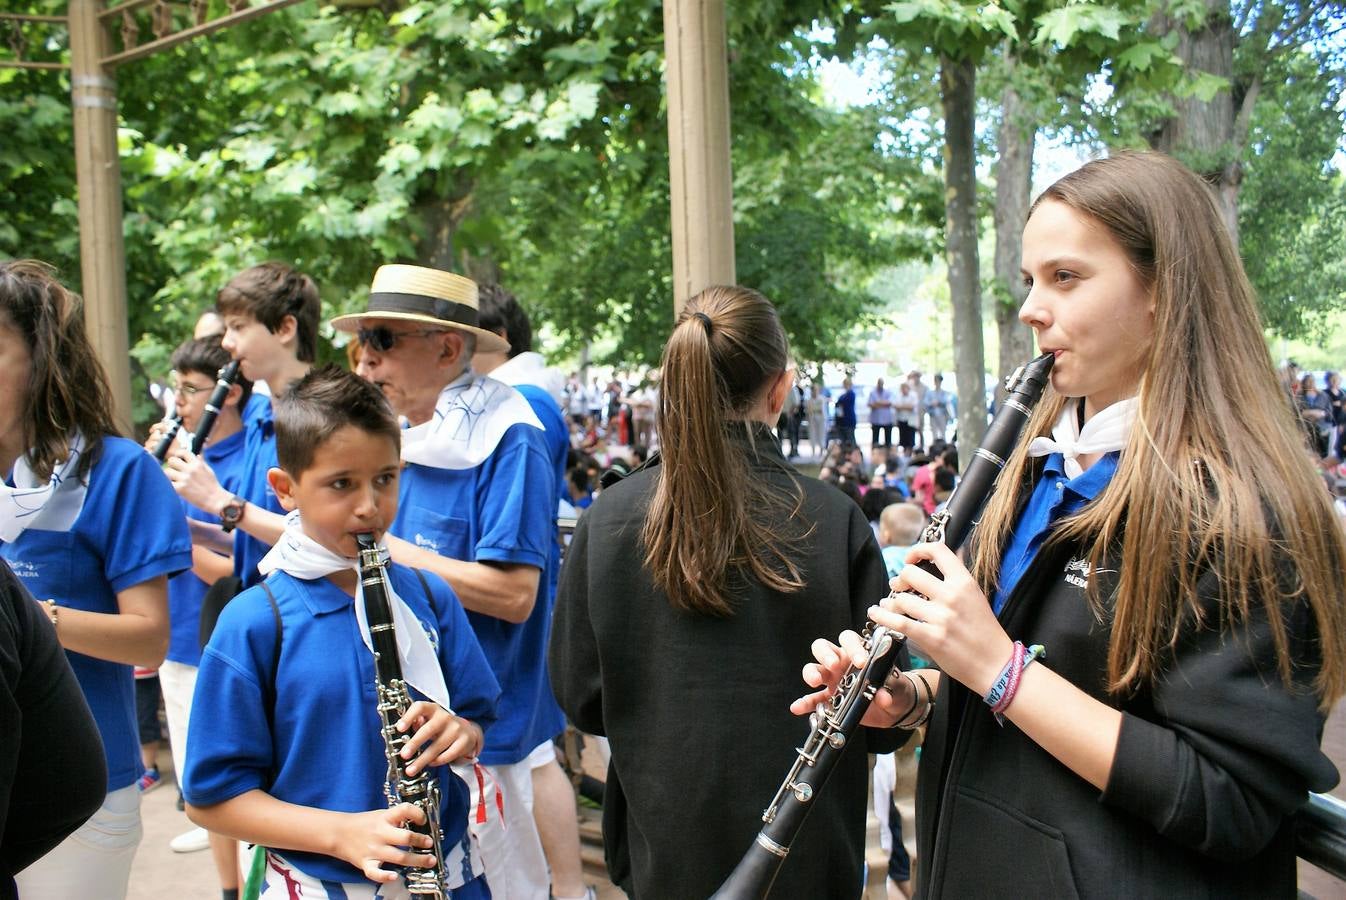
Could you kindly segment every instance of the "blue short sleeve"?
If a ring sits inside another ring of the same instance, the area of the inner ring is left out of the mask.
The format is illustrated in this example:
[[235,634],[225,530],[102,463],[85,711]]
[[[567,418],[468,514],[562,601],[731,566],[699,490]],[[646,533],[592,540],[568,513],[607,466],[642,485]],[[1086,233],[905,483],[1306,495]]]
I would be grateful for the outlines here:
[[118,592],[160,575],[171,575],[191,567],[190,538],[178,498],[154,459],[137,444],[121,438],[109,437],[102,441],[102,454],[94,466],[99,476],[91,478],[84,510],[76,524],[75,531],[88,544],[102,549],[103,572],[113,591]]
[[483,466],[477,484],[480,522],[473,560],[478,561],[520,563],[534,566],[541,570],[547,570],[555,537],[555,481],[548,455],[545,433],[534,426],[519,424],[509,429],[488,462]]

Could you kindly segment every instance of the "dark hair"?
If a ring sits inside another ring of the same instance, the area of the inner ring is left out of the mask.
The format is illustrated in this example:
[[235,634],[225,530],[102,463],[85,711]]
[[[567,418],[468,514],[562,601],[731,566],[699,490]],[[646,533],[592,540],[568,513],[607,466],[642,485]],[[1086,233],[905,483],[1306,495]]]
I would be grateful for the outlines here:
[[85,478],[101,451],[101,438],[117,433],[112,411],[112,397],[103,368],[87,335],[81,298],[58,282],[53,266],[34,260],[16,260],[0,263],[0,310],[26,343],[31,359],[26,402],[21,421],[28,464],[39,479],[48,480],[56,467],[70,456],[70,438],[76,430],[83,435],[88,448],[76,465],[76,477]]
[[834,486],[863,509],[863,499],[859,491],[858,485],[854,481],[846,480],[842,480],[834,482]]
[[275,402],[274,416],[278,464],[293,478],[298,478],[311,466],[317,449],[344,427],[354,427],[372,435],[385,437],[400,449],[401,430],[396,416],[380,390],[370,382],[333,364],[328,364],[311,371],[288,388]]
[[503,332],[510,345],[508,356],[512,358],[524,352],[531,351],[533,334],[530,319],[513,294],[498,284],[488,283],[479,286],[478,296],[479,312],[479,327],[490,332]]
[[860,506],[868,521],[877,523],[883,511],[887,506],[901,501],[901,495],[895,490],[887,487],[879,488],[870,487],[863,495],[860,500]]
[[[231,356],[222,346],[222,335],[213,334],[204,338],[187,340],[178,346],[171,356],[170,365],[173,370],[182,373],[194,373],[204,375],[212,379],[216,378],[220,370],[229,364]],[[239,372],[234,382],[242,389],[238,403],[240,410],[248,400],[252,391],[253,384]]]
[[933,476],[933,480],[937,491],[952,491],[956,484],[956,474],[952,469],[941,467],[935,470]]
[[[796,592],[805,586],[791,552],[792,536],[781,534],[779,522],[789,520],[792,510],[779,490],[750,470],[745,452],[731,438],[730,429],[746,430],[751,441],[752,427],[745,419],[771,382],[789,366],[787,341],[775,308],[762,294],[743,287],[709,287],[688,301],[664,349],[657,421],[662,461],[641,534],[651,577],[676,609],[725,616],[733,613],[726,589],[731,569],[739,570],[772,591]],[[793,513],[803,504],[801,488],[794,499]]]
[[232,278],[217,294],[216,311],[223,316],[247,313],[274,333],[280,328],[286,315],[293,316],[296,322],[296,358],[304,362],[314,362],[317,354],[317,333],[321,311],[321,302],[317,286],[310,277],[283,263],[267,262],[245,270]]

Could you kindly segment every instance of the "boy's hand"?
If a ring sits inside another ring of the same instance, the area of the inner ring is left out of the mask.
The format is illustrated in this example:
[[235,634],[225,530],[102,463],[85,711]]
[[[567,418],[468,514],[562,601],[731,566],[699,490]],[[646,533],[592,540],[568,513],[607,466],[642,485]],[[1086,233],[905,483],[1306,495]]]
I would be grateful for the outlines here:
[[397,880],[398,872],[383,868],[384,863],[397,867],[427,867],[436,863],[432,854],[414,851],[427,849],[432,842],[430,837],[412,831],[405,827],[406,822],[424,824],[426,815],[411,803],[403,803],[391,808],[360,813],[341,814],[334,855],[362,870],[365,877],[374,882],[387,883]]
[[165,461],[164,470],[178,495],[189,503],[206,512],[217,514],[233,496],[223,489],[211,467],[199,456],[193,456],[186,448],[176,445],[169,452]]
[[152,453],[156,450],[161,439],[167,432],[169,425],[165,420],[159,420],[151,426],[148,437],[143,446],[146,451]]
[[450,712],[430,701],[416,701],[397,723],[398,730],[403,733],[414,731],[400,753],[403,760],[410,760],[405,772],[411,777],[428,767],[443,765],[474,757],[479,753],[484,735],[479,726]]

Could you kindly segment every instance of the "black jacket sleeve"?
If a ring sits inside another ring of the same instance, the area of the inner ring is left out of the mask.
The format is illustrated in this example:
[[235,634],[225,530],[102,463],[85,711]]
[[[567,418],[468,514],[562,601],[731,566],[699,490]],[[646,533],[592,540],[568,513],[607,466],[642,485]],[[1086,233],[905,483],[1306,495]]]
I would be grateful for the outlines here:
[[[1210,602],[1207,625],[1191,628],[1174,650],[1173,659],[1152,694],[1152,712],[1125,713],[1112,772],[1103,799],[1149,821],[1162,835],[1218,859],[1237,860],[1261,851],[1281,827],[1283,819],[1307,800],[1307,791],[1326,791],[1338,782],[1337,770],[1318,748],[1324,720],[1312,684],[1317,666],[1301,666],[1288,687],[1278,675],[1271,625],[1261,607],[1238,626],[1222,625]],[[1293,651],[1313,645],[1312,613],[1302,603],[1285,614]],[[1218,588],[1213,575],[1203,578],[1198,588],[1209,599]]]
[[107,770],[101,737],[80,687],[49,621],[7,565],[0,562],[0,849],[0,873],[17,873],[45,854],[88,819],[99,808],[106,794]]
[[605,736],[602,710],[602,686],[597,644],[589,615],[588,576],[587,556],[590,540],[590,519],[586,516],[580,518],[565,557],[560,574],[549,649],[549,672],[556,699],[570,721],[584,733]]

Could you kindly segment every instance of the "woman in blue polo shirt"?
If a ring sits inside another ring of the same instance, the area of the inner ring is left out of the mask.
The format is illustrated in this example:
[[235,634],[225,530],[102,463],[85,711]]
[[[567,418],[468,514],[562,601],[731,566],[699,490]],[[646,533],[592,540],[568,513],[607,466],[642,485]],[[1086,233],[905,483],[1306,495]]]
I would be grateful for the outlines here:
[[50,617],[100,729],[108,765],[108,793],[100,810],[83,827],[17,878],[21,897],[124,897],[132,860],[141,832],[136,781],[142,771],[136,726],[132,666],[158,667],[168,642],[167,578],[191,566],[190,541],[177,498],[153,459],[139,445],[115,435],[110,392],[85,331],[81,301],[58,282],[49,266],[32,261],[0,263],[0,470],[6,477],[0,497],[0,553]]
[[[897,695],[870,724],[908,725],[929,719],[917,788],[918,893],[923,897],[1071,896],[1287,897],[1297,890],[1293,814],[1309,797],[1338,783],[1338,772],[1318,747],[1326,713],[1346,689],[1346,542],[1272,367],[1251,288],[1207,184],[1172,158],[1153,153],[1125,153],[1088,164],[1049,187],[1033,206],[1023,235],[1022,270],[1029,291],[1019,315],[1055,360],[1050,382],[979,523],[970,570],[942,544],[917,545],[894,583],[900,591],[869,613],[874,621],[908,635],[940,671],[905,672],[892,683]],[[831,679],[843,655],[819,643]],[[929,560],[943,579],[911,563]],[[823,673],[809,666],[806,679],[821,684]]]

